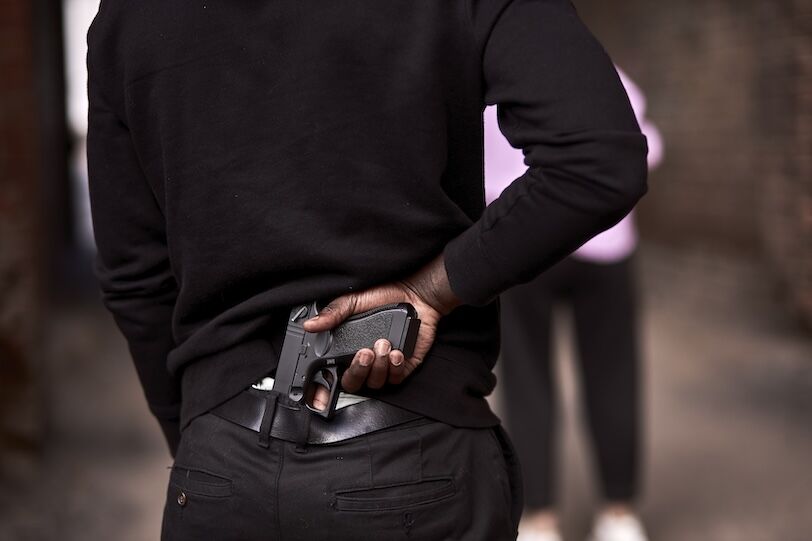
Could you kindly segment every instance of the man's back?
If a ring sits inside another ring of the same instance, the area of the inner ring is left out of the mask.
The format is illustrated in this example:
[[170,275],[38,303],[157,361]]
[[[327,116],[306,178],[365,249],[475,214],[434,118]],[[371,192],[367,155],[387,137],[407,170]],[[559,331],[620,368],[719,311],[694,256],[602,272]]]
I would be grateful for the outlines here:
[[[495,294],[511,285],[529,279],[595,233],[619,220],[645,187],[644,143],[608,57],[580,23],[566,0],[214,1],[183,2],[106,0],[89,34],[91,116],[90,159],[100,275],[108,304],[128,338],[153,411],[160,417],[175,414],[182,395],[184,424],[275,368],[286,314],[293,304],[364,289],[408,275],[443,251],[452,288],[466,304],[442,319],[435,344],[423,365],[403,384],[374,393],[384,400],[458,426],[487,426],[497,422],[483,398],[492,390],[497,341]],[[485,102],[500,104],[500,124],[511,143],[524,149],[530,170],[483,214],[482,111]],[[174,380],[160,374],[166,354]]]
[[[323,298],[389,281],[417,269],[471,224],[483,208],[479,61],[464,2],[213,2],[183,3],[183,7],[159,1],[107,2],[90,33],[90,42],[107,44],[89,59],[104,75],[98,78],[99,89],[128,128],[137,157],[165,224],[171,272],[179,287],[173,322],[176,346],[170,357],[170,368],[177,371],[202,358],[220,357],[208,365],[203,393],[223,398],[242,389],[247,382],[234,377],[233,358],[254,358],[248,381],[271,368],[276,356],[267,337],[280,341],[291,304],[308,299]],[[495,353],[495,310],[491,307],[462,309],[443,323],[451,332],[440,332],[435,351],[441,351],[445,342],[464,350]],[[490,392],[490,381],[484,380],[478,393]]]

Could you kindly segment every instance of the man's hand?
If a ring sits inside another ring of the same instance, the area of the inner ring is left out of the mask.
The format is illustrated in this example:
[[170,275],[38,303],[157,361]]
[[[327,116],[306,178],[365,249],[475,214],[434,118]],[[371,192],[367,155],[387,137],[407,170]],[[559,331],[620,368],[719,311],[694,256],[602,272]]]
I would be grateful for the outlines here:
[[[413,305],[421,322],[412,358],[406,359],[401,351],[392,349],[388,340],[382,338],[376,342],[373,349],[366,348],[358,351],[341,380],[342,390],[355,393],[364,385],[374,389],[381,388],[385,383],[399,384],[422,362],[433,343],[440,318],[453,310],[460,302],[449,286],[442,253],[430,263],[407,279],[344,295],[335,299],[322,309],[318,315],[304,323],[304,330],[314,333],[332,329],[351,316],[386,304],[407,302]],[[317,408],[326,407],[328,395],[326,390],[320,389],[316,392],[312,405]]]

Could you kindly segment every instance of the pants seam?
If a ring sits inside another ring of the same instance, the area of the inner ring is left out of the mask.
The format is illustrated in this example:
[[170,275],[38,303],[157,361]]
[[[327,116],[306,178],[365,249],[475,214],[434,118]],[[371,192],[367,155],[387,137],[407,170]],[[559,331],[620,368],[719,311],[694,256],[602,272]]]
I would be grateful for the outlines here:
[[272,504],[273,508],[273,517],[277,532],[277,539],[283,541],[281,522],[280,497],[280,488],[282,472],[284,467],[285,459],[285,445],[283,442],[275,441],[270,445],[278,445],[279,462],[275,476],[274,495]]

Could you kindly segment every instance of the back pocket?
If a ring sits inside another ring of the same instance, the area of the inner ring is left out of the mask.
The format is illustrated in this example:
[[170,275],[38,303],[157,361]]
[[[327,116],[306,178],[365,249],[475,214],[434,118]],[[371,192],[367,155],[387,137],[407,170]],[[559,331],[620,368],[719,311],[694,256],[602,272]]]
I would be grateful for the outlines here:
[[191,494],[212,497],[229,497],[232,493],[232,480],[205,471],[175,466],[172,469],[170,477],[170,486],[174,487],[181,490],[186,493]]
[[413,482],[388,485],[377,487],[339,491],[336,492],[336,509],[342,511],[379,511],[404,509],[436,502],[452,497],[456,491],[452,477],[434,478]]

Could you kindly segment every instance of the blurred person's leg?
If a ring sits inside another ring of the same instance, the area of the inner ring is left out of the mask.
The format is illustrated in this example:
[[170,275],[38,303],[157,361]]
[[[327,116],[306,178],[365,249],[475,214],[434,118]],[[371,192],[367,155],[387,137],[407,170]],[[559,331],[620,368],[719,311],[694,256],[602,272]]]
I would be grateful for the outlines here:
[[637,321],[631,259],[612,264],[598,264],[576,261],[580,278],[578,285],[572,292],[572,301],[584,400],[587,410],[590,432],[594,441],[596,459],[604,496],[608,502],[630,502],[636,495],[637,489],[639,442],[639,364],[637,346]]
[[522,468],[525,496],[525,513],[522,520],[522,529],[540,532],[547,531],[553,536],[557,527],[554,511],[554,487],[555,479],[553,474],[555,422],[554,378],[552,367],[553,346],[552,335],[552,316],[554,300],[567,274],[568,262],[564,261],[531,282],[511,289],[501,296],[501,354],[503,403],[506,411],[506,424],[517,451]]
[[[629,523],[638,489],[640,442],[640,364],[638,350],[638,325],[634,277],[634,258],[627,258],[618,263],[602,264],[576,261],[578,281],[571,294],[584,400],[598,473],[605,503],[597,524],[599,530],[605,516],[614,517]],[[621,526],[633,530],[635,524]]]

